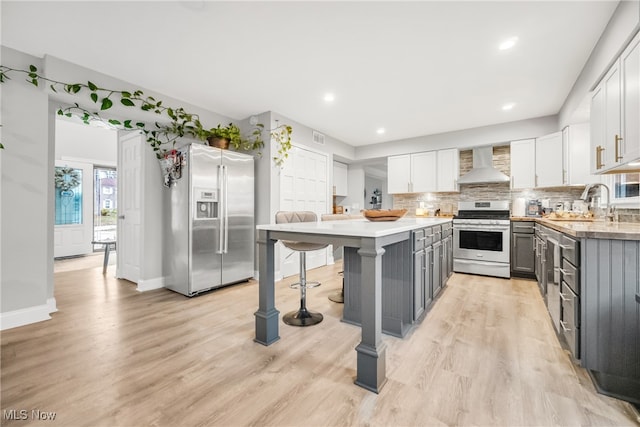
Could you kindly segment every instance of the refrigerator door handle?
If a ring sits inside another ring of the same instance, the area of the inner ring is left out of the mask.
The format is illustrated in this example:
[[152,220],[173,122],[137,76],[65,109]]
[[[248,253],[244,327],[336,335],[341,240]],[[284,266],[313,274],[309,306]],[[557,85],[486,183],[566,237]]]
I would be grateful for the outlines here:
[[223,166],[224,174],[224,249],[223,253],[228,253],[228,241],[229,235],[228,228],[228,169],[226,165]]
[[218,164],[218,184],[220,189],[220,193],[219,198],[220,208],[218,213],[219,227],[219,231],[218,248],[216,251],[217,254],[223,254],[224,238],[223,221],[225,201],[223,195],[223,166]]

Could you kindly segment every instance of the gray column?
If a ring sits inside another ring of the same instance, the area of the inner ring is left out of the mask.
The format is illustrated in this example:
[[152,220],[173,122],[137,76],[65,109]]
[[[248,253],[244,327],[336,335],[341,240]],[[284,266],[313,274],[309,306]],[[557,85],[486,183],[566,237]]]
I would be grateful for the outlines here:
[[378,247],[375,238],[363,238],[361,246],[358,252],[361,257],[362,276],[361,289],[361,322],[362,340],[356,348],[357,354],[357,377],[355,383],[368,390],[378,393],[386,381],[386,360],[385,345],[382,341],[381,335],[382,325],[382,256],[385,252],[383,248]]
[[264,230],[258,230],[258,237],[257,241],[258,245],[259,267],[259,307],[255,314],[255,337],[254,341],[267,346],[271,344],[279,339],[279,312],[275,307],[274,255],[275,251],[274,247],[276,240],[270,239],[269,234],[271,232]]

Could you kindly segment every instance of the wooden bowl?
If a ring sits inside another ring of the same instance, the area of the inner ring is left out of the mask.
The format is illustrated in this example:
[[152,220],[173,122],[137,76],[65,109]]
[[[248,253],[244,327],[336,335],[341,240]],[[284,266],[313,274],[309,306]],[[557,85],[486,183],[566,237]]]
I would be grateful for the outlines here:
[[402,217],[407,213],[407,209],[400,209],[398,210],[364,210],[363,213],[365,217],[370,221],[395,221]]

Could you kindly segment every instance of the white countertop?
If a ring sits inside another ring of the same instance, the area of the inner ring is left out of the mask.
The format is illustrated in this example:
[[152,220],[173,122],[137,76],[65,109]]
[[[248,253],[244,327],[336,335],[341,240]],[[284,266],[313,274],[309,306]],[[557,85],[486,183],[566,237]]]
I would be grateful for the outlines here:
[[425,218],[408,218],[404,217],[396,221],[387,221],[373,222],[365,219],[310,222],[256,225],[257,230],[282,231],[286,231],[325,235],[334,235],[356,237],[382,237],[434,225],[438,225],[451,222],[452,218],[437,218],[433,217]]

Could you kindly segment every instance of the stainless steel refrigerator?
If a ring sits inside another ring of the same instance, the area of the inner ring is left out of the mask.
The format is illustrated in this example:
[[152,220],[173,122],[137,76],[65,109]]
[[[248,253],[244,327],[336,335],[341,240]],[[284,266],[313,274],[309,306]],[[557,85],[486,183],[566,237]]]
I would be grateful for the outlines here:
[[166,195],[164,216],[166,220],[163,258],[165,287],[185,295],[190,296],[222,286],[243,281],[253,276],[254,262],[254,160],[251,156],[198,144],[190,144],[181,149],[184,159],[181,176],[167,191],[171,193]]

